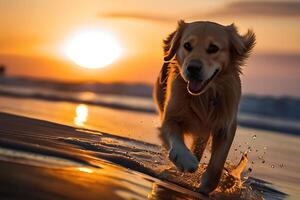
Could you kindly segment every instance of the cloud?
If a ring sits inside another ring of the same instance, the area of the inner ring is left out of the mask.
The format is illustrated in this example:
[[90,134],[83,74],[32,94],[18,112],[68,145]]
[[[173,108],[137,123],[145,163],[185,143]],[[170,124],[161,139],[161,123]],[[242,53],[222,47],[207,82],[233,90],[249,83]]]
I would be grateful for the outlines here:
[[145,20],[152,21],[169,22],[174,21],[175,19],[174,17],[158,15],[151,14],[133,13],[135,12],[130,13],[122,12],[115,12],[110,13],[100,13],[98,16],[101,18],[110,18],[123,19],[125,18],[130,19]]
[[296,16],[300,16],[300,2],[294,1],[280,1],[282,2],[276,1],[235,1],[237,2],[232,2],[226,5],[222,8],[216,10],[207,14],[210,16],[222,16],[226,15],[235,16],[292,16],[290,17]]
[[227,16],[242,17],[254,17],[259,16],[272,17],[276,16],[283,17],[300,17],[300,1],[273,1],[253,1],[250,0],[246,1],[235,1],[224,4],[218,8],[212,10],[210,9],[205,13],[200,14],[198,10],[199,5],[195,5],[195,10],[191,10],[187,13],[182,13],[182,16],[174,16],[165,14],[165,15],[160,14],[135,12],[115,12],[99,13],[98,17],[102,18],[119,19],[123,19],[144,20],[158,22],[163,22],[167,23],[170,22],[174,23],[176,21],[181,18],[188,19],[202,18],[209,17],[211,18]]

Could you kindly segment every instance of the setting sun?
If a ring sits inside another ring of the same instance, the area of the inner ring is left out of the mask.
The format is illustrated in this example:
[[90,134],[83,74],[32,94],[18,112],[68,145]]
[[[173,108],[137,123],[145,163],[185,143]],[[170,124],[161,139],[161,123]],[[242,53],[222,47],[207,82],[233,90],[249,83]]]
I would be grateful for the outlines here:
[[113,35],[105,31],[101,30],[90,30],[88,31],[83,31],[78,33],[69,39],[66,44],[64,48],[64,52],[68,57],[70,59],[75,63],[82,67],[89,68],[101,68],[106,66],[110,64],[116,60],[121,54],[121,45]]

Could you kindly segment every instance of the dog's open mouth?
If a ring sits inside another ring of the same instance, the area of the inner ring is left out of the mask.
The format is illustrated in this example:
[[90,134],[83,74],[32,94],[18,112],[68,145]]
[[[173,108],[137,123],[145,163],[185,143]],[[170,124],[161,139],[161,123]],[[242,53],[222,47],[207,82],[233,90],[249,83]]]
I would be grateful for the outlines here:
[[202,94],[205,90],[206,87],[213,79],[218,74],[219,70],[220,69],[216,69],[212,76],[208,79],[204,81],[198,80],[196,80],[188,81],[187,88],[188,92],[193,95],[198,95]]

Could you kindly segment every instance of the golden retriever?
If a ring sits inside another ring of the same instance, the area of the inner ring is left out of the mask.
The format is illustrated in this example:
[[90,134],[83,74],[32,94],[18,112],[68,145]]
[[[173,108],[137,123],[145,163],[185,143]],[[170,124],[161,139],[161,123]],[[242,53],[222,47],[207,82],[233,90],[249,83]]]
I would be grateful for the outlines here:
[[[255,45],[255,35],[251,29],[244,35],[239,34],[234,24],[226,26],[211,22],[198,21],[190,23],[187,23],[181,20],[178,24],[177,30],[170,34],[164,41],[164,63],[154,88],[154,98],[157,105],[161,120],[160,136],[163,142],[169,149],[169,157],[179,170],[186,172],[192,172],[196,171],[204,150],[210,137],[212,138],[211,157],[206,170],[202,176],[199,192],[208,194],[214,190],[218,185],[227,156],[236,132],[237,122],[237,114],[241,93],[241,84],[239,75],[241,74],[241,67]],[[184,134],[188,133],[193,136],[193,143],[191,149],[187,147],[184,141]]]

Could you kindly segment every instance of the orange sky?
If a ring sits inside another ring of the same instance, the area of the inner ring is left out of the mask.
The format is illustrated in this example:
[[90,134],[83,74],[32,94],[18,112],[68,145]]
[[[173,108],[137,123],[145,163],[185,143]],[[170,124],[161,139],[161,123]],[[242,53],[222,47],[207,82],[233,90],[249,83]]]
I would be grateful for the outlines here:
[[[162,63],[162,55],[161,42],[164,37],[176,27],[176,21],[181,18],[188,21],[199,20],[207,20],[214,21],[224,24],[236,23],[242,32],[248,28],[253,28],[256,33],[258,42],[255,51],[255,55],[268,54],[293,54],[300,55],[300,28],[299,24],[300,18],[300,1],[267,1],[263,2],[253,1],[233,1],[225,0],[221,1],[175,0],[155,1],[125,0],[88,0],[56,0],[50,1],[30,0],[26,1],[12,0],[2,0],[0,4],[0,62],[8,67],[8,75],[31,76],[41,78],[57,79],[67,81],[103,81],[107,82],[118,81],[143,82],[153,83]],[[120,59],[103,69],[85,69],[76,65],[67,59],[62,52],[63,45],[74,32],[82,30],[90,27],[97,28],[113,32],[121,43],[124,53]],[[256,72],[260,70],[257,66],[252,69]],[[259,66],[260,62],[254,60],[253,63]],[[256,74],[250,71],[249,74]]]

